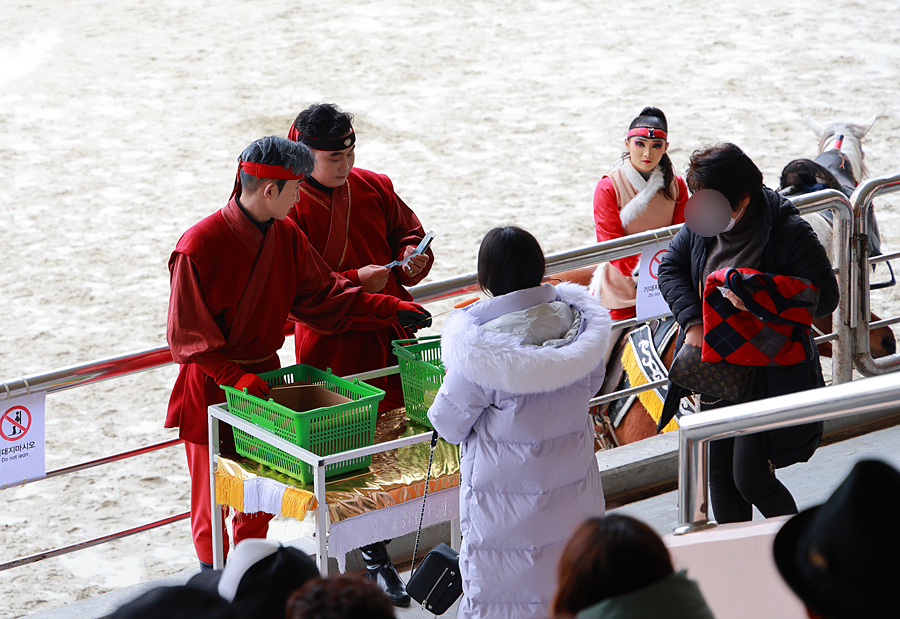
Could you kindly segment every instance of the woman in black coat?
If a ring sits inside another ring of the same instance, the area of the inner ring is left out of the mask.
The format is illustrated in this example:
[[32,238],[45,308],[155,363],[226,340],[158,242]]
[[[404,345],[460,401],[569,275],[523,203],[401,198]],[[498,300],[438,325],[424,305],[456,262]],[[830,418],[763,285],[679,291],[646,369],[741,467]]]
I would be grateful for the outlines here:
[[[714,237],[701,237],[685,225],[672,241],[659,270],[659,288],[685,333],[684,344],[701,347],[703,335],[701,290],[709,274],[725,267],[752,268],[762,272],[807,279],[820,289],[816,317],[830,314],[837,307],[839,296],[837,283],[825,250],[809,225],[789,201],[762,184],[762,173],[743,151],[734,144],[722,143],[693,153],[685,180],[693,193],[712,188],[723,194],[731,206],[731,223],[726,231]],[[712,508],[719,523],[751,520],[753,504],[767,517],[795,513],[797,509],[790,492],[775,476],[775,464],[805,461],[817,447],[822,431],[821,422],[714,441],[710,445],[710,485]],[[825,386],[815,345],[811,344],[811,360],[794,365],[757,367],[753,370],[750,400],[755,400]],[[734,404],[702,396],[700,408],[706,410]],[[728,296],[739,309],[743,308],[736,296]]]

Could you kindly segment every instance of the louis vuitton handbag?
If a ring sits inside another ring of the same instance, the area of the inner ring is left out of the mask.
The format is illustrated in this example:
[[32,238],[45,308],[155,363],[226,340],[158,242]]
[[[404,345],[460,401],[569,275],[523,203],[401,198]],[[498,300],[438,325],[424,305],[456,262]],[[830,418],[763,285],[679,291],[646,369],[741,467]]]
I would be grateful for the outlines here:
[[422,511],[414,548],[410,579],[407,585],[407,593],[420,604],[423,609],[435,615],[440,615],[446,612],[462,594],[462,579],[460,574],[458,553],[446,544],[440,543],[427,553],[417,570],[415,566],[415,559],[422,527],[433,455],[439,434],[434,430],[431,441],[431,449],[426,477]]
[[673,360],[668,377],[670,382],[693,392],[736,403],[745,402],[749,396],[751,384],[751,367],[722,362],[713,363],[701,361],[701,349],[684,343]]

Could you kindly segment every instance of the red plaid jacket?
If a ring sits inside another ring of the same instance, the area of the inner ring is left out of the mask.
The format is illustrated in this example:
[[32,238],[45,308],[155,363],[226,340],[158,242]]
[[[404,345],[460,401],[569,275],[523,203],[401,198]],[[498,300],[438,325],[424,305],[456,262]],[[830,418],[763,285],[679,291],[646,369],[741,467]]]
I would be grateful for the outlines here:
[[[707,362],[727,362],[740,365],[763,366],[793,365],[812,359],[812,344],[809,332],[818,299],[818,288],[806,279],[764,273],[747,268],[729,268],[716,271],[708,276],[703,293],[703,313],[704,335],[701,359]],[[719,291],[720,286],[729,289],[743,301],[748,310],[739,310]]]

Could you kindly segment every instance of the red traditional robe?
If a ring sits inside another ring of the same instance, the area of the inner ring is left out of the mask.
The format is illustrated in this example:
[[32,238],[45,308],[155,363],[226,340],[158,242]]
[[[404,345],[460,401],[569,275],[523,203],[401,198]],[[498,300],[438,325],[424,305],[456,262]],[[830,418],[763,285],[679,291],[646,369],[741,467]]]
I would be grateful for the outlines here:
[[[359,281],[357,270],[366,265],[384,265],[401,258],[407,246],[416,246],[426,234],[415,213],[396,195],[389,177],[354,167],[346,183],[329,194],[306,182],[301,183],[299,199],[289,216],[308,237],[312,246],[332,269],[358,285]],[[296,324],[295,329],[295,349],[297,362],[330,369],[342,376],[395,365],[397,360],[391,351],[391,340],[415,337],[411,331],[395,323],[389,326],[373,329],[367,325],[355,324],[341,334],[325,334],[315,325]],[[405,300],[413,300],[404,286],[415,285],[426,277],[433,263],[433,253],[428,249],[429,262],[425,269],[414,277],[407,277],[396,267],[381,293]],[[380,407],[383,411],[404,405],[398,376],[368,381],[373,385],[386,391],[386,396]]]
[[233,385],[246,372],[256,373],[279,368],[277,352],[284,343],[283,326],[289,314],[325,333],[336,333],[349,328],[381,328],[396,322],[397,299],[386,295],[370,295],[333,272],[312,248],[304,234],[288,221],[274,221],[263,235],[232,199],[226,207],[199,222],[183,235],[170,259],[171,287],[167,337],[174,361],[182,364],[171,395],[165,427],[179,427],[183,440],[202,445],[207,443],[207,406],[226,400],[219,384]]

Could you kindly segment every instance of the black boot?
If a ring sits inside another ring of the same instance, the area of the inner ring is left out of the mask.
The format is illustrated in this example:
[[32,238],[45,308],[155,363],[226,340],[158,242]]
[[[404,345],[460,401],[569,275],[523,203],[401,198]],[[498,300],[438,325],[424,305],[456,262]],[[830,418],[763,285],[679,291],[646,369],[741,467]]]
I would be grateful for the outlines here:
[[406,591],[406,588],[389,556],[385,542],[380,542],[360,548],[365,563],[368,578],[375,581],[385,592],[396,607],[407,607],[410,603],[410,598]]

